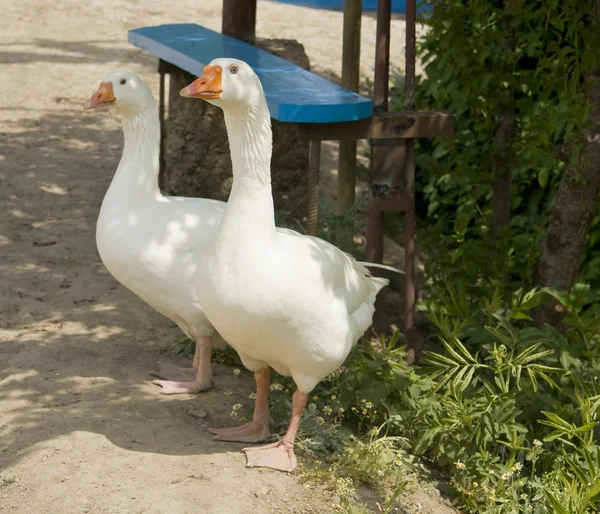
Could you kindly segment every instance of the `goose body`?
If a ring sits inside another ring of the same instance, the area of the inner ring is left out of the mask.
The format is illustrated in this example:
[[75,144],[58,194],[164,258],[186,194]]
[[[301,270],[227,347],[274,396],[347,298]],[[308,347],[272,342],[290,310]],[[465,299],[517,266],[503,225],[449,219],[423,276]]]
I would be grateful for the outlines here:
[[[200,274],[196,282],[198,290],[212,289],[215,293],[205,300],[206,314],[227,341],[231,341],[247,369],[256,371],[268,365],[284,376],[292,376],[301,391],[308,393],[325,377],[339,368],[358,339],[371,324],[376,294],[387,281],[370,277],[367,269],[331,244],[317,238],[305,236],[291,230],[277,230],[270,244],[257,244],[258,239],[246,237],[240,241],[241,234],[252,234],[252,228],[235,223],[224,227],[217,240],[218,250],[212,259],[208,258],[205,262],[209,272]],[[233,189],[230,201],[235,200],[237,191]]]
[[290,471],[296,466],[293,444],[300,417],[309,393],[325,377],[341,365],[354,345],[371,324],[376,294],[389,282],[385,279],[372,277],[366,268],[351,257],[325,241],[289,230],[276,228],[270,178],[272,143],[270,116],[260,81],[252,69],[244,62],[233,59],[217,59],[206,67],[202,76],[181,92],[183,96],[202,98],[223,109],[229,139],[234,179],[231,193],[213,250],[204,259],[195,281],[196,289],[206,314],[214,326],[237,351],[246,367],[255,372],[257,380],[257,402],[253,422],[245,427],[211,430],[221,439],[249,441],[258,433],[268,434],[267,388],[269,366],[284,375],[292,377],[298,388],[294,396],[294,407],[289,429],[282,441],[265,447],[246,449],[249,466],[264,466]]
[[210,350],[213,336],[217,336],[217,344],[223,343],[204,313],[192,282],[198,271],[198,265],[214,243],[224,211],[225,203],[214,200],[165,196],[161,194],[158,183],[160,130],[155,101],[149,89],[139,76],[132,73],[115,73],[108,75],[88,104],[90,108],[106,104],[115,106],[120,114],[124,136],[123,155],[101,206],[96,231],[97,248],[104,265],[114,278],[159,312],[176,323],[186,335],[197,343],[193,369],[188,370],[161,363],[157,376],[173,379],[167,381],[155,380],[165,394],[201,391],[211,386]]

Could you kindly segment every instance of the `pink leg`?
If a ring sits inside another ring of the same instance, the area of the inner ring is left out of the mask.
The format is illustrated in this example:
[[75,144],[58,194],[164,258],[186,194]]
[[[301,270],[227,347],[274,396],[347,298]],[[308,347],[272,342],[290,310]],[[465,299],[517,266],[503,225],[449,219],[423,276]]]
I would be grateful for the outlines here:
[[161,393],[167,395],[184,393],[193,394],[210,389],[212,385],[211,352],[211,337],[199,337],[196,346],[196,350],[194,360],[194,365],[196,370],[195,374],[184,375],[181,380],[154,380],[153,384],[158,385],[162,387]]
[[200,337],[196,342],[192,368],[183,368],[170,363],[158,362],[159,370],[150,372],[151,375],[171,381],[194,381],[199,370],[202,350],[203,339],[207,339],[209,346],[212,338],[204,338]]
[[270,424],[271,420],[269,415],[268,396],[270,373],[270,368],[267,367],[260,370],[255,373],[255,377],[257,389],[257,394],[253,418],[252,422],[238,427],[215,429],[207,429],[212,433],[216,435],[215,440],[247,442],[248,443],[264,441],[270,437]]
[[281,441],[266,446],[245,448],[243,451],[246,453],[248,467],[267,467],[283,471],[290,472],[296,468],[296,459],[293,448],[295,439],[298,429],[301,416],[307,402],[308,395],[297,390],[293,396],[293,412],[288,430]]

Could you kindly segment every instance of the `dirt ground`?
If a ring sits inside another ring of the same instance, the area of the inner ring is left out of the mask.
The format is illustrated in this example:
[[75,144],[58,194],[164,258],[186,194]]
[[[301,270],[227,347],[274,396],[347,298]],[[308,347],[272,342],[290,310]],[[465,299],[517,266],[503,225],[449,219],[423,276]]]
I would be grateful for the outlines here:
[[[122,287],[106,272],[97,253],[94,234],[100,204],[120,157],[123,137],[116,117],[108,113],[84,113],[81,106],[108,72],[125,69],[137,72],[157,91],[156,60],[127,44],[127,29],[153,24],[193,21],[220,30],[220,0],[138,1],[63,0],[56,2],[33,0],[0,0],[0,202],[2,213],[0,220],[0,512],[29,514],[128,513],[158,514],[283,512],[288,513],[333,512],[332,498],[300,481],[299,476],[246,468],[241,445],[215,442],[205,429],[208,424],[225,425],[232,403],[246,400],[252,389],[251,379],[234,377],[229,367],[216,366],[215,390],[195,396],[161,396],[148,373],[159,358],[183,363],[183,358],[163,354],[168,346],[183,337],[176,327]],[[314,70],[327,74],[339,74],[341,50],[341,15],[263,1],[259,2],[257,32],[262,37],[296,38],[305,44]],[[373,61],[374,18],[365,16],[363,66],[367,77]],[[394,19],[393,60],[402,62],[403,21]],[[443,512],[434,499],[423,492],[420,509],[407,506],[407,512]],[[335,148],[324,155],[324,175],[331,174]]]

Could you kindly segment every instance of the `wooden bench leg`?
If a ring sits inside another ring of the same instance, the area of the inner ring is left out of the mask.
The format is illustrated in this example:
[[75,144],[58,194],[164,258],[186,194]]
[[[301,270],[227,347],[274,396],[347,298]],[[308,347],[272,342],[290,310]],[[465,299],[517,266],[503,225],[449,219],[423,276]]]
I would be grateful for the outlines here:
[[317,235],[318,215],[319,185],[320,165],[321,141],[309,141],[309,158],[308,181],[308,193],[307,205],[308,209],[307,222],[307,231],[308,235]]

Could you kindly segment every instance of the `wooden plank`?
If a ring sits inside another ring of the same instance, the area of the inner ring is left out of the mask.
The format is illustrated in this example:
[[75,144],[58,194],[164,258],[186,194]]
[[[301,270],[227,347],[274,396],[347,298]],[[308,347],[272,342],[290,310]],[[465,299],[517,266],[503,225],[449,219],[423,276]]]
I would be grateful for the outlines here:
[[407,212],[412,207],[413,201],[412,193],[405,191],[391,191],[380,196],[376,196],[372,198],[370,207],[376,212]]
[[404,111],[398,112],[375,113],[372,118],[351,122],[324,124],[308,123],[299,125],[300,140],[347,140],[370,139],[403,139],[433,137],[450,137],[454,135],[455,127],[455,117],[449,113],[434,111]]
[[197,76],[201,75],[203,68],[215,58],[222,57],[236,58],[245,61],[252,67],[261,80],[272,118],[279,121],[298,123],[327,123],[353,121],[368,118],[372,112],[372,105],[370,99],[347,90],[286,61],[246,43],[194,24],[175,24],[141,28],[129,31],[128,36],[129,42],[190,73]]

